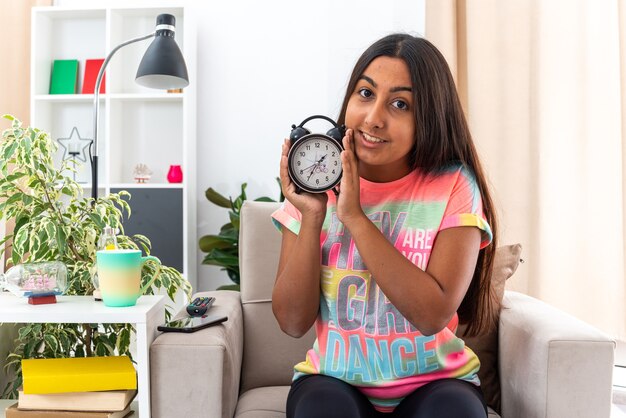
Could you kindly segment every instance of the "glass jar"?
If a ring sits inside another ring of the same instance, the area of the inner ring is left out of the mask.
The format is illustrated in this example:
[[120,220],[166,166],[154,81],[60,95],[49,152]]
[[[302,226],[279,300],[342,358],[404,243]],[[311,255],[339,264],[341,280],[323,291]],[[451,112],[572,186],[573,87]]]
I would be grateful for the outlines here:
[[0,275],[0,289],[4,289],[9,291],[15,295],[23,297],[50,295],[60,295],[67,289],[67,268],[64,263],[57,261],[50,261],[48,262],[41,262],[20,264],[12,267],[5,273]]
[[[106,226],[103,231],[98,243],[98,250],[114,250],[118,249],[117,236],[117,230],[109,226]],[[101,294],[99,288],[99,281],[98,277],[97,272],[94,271],[92,278],[92,282],[94,286],[93,296],[97,300],[101,300]]]

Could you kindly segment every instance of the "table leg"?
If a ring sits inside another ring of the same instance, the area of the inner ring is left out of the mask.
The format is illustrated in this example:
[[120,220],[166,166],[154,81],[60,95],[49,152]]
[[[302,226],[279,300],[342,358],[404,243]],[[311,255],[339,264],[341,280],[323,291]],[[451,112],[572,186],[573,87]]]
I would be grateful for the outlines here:
[[137,359],[138,391],[139,417],[144,418],[149,418],[151,413],[150,408],[150,390],[149,367],[149,346],[147,340],[147,323],[138,323],[136,326],[137,348]]
[[150,346],[157,334],[157,326],[164,322],[164,304],[160,303],[156,308],[152,310],[145,323],[140,323],[136,324],[137,345],[137,356],[138,392],[139,414],[140,418],[151,417],[150,380]]

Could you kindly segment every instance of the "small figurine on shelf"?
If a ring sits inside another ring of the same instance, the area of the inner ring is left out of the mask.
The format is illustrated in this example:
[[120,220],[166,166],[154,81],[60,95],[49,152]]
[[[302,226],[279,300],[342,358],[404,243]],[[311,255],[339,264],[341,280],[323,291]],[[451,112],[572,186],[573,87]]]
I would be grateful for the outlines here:
[[135,166],[133,174],[135,179],[136,183],[141,184],[147,183],[150,179],[153,172],[149,169],[147,165],[140,163]]

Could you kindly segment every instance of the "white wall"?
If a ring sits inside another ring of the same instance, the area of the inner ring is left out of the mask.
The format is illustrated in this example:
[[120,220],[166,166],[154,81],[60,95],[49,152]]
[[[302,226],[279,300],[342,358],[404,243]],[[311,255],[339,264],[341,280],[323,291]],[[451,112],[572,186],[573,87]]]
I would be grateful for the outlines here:
[[[209,186],[228,196],[238,196],[241,183],[248,182],[248,197],[268,196],[277,200],[279,191],[276,181],[282,139],[289,134],[291,124],[297,124],[310,115],[321,114],[336,118],[353,64],[366,47],[385,34],[398,31],[424,34],[424,0],[314,0],[306,1],[272,0],[240,0],[215,2],[186,1],[175,3],[189,7],[198,20],[198,80],[190,80],[197,87],[197,189],[198,236],[219,232],[219,227],[228,220],[227,211],[209,204],[203,193]],[[219,268],[201,265],[204,253],[198,252],[198,290],[210,290],[230,280]],[[172,4],[152,1],[116,1],[57,0],[55,5],[81,7],[96,5],[122,6]]]

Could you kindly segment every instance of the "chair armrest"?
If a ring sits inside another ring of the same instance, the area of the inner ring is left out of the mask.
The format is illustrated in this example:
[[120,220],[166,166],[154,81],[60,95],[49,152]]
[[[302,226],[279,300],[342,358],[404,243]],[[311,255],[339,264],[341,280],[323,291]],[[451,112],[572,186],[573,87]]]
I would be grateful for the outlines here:
[[506,291],[499,322],[499,362],[502,400],[502,416],[508,418],[609,417],[611,406],[613,359],[615,342],[595,328],[537,299],[516,292]]
[[227,315],[229,320],[221,324],[190,333],[179,333],[175,332],[163,333],[156,338],[150,347],[151,393],[152,418],[187,417],[213,417],[232,418],[236,407],[239,391],[243,344],[243,323],[240,296],[239,292],[227,291],[200,292],[193,296],[212,296],[216,299],[209,312]]

